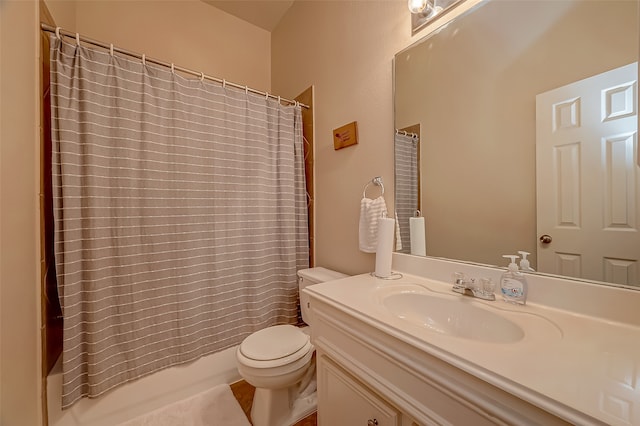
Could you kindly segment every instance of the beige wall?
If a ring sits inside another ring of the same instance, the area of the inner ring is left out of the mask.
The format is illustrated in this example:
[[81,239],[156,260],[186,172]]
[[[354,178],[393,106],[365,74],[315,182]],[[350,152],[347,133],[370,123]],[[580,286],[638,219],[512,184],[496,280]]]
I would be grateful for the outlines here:
[[45,2],[47,8],[55,20],[56,25],[71,31],[76,31],[76,1],[64,0],[50,0]]
[[264,91],[270,91],[271,81],[271,38],[269,32],[210,6],[199,0],[132,1],[120,0],[84,0],[80,1],[50,0],[46,3],[58,25],[68,30],[78,32],[82,35],[160,60],[234,82]]
[[[392,59],[395,53],[407,45],[410,38],[410,17],[404,0],[384,1],[296,1],[272,36],[273,91],[284,96],[295,96],[309,86],[315,85],[315,124],[316,228],[316,264],[352,274],[373,271],[376,256],[358,251],[358,222],[360,201],[364,185],[375,176],[382,176],[386,188],[385,197],[389,211],[393,206],[393,168]],[[332,130],[353,121],[358,122],[359,144],[337,151],[333,147]],[[377,188],[370,187],[367,194],[375,197],[379,193]]]
[[0,425],[39,425],[41,420],[40,385],[40,368],[39,231],[38,193],[39,189],[39,138],[38,63],[37,56],[39,39],[37,30],[38,4],[31,0],[14,1],[6,0],[0,2],[0,240]]

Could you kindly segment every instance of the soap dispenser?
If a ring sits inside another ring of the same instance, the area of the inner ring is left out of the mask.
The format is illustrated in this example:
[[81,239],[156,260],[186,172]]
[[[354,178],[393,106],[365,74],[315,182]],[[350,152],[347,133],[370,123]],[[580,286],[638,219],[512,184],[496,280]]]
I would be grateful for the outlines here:
[[522,257],[521,261],[520,262],[520,270],[526,272],[535,272],[535,270],[534,269],[530,267],[530,263],[527,257],[531,253],[523,251],[518,251],[518,252]]
[[504,258],[510,258],[511,261],[506,272],[502,274],[500,281],[500,289],[504,300],[510,303],[519,304],[526,304],[527,290],[528,290],[525,276],[518,271],[518,266],[516,263],[517,255],[503,255]]

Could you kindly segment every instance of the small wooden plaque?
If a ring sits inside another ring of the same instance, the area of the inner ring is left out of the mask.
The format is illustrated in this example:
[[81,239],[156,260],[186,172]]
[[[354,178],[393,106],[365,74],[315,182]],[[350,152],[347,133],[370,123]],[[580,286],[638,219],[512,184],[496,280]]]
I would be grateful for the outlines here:
[[358,143],[357,122],[353,122],[333,130],[334,149],[338,150]]

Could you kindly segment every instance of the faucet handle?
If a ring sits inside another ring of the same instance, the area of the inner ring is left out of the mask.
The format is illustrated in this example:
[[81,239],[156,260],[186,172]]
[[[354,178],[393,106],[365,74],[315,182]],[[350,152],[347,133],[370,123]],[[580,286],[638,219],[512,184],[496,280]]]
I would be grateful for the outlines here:
[[482,278],[480,279],[481,285],[481,289],[486,295],[493,294],[495,290],[495,285],[492,280],[491,278]]
[[466,277],[464,273],[462,272],[455,272],[453,275],[454,284],[459,285],[465,285],[466,279]]

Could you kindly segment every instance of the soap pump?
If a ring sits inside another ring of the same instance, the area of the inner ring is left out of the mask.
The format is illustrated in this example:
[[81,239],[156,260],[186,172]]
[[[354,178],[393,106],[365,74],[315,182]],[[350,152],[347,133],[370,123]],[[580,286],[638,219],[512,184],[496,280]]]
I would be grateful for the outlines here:
[[526,302],[527,292],[528,288],[525,276],[518,271],[518,266],[516,263],[517,255],[503,255],[504,258],[510,258],[511,260],[508,266],[508,270],[502,274],[500,281],[500,289],[504,300],[510,303],[519,304],[525,304]]
[[531,253],[523,251],[518,251],[518,252],[522,257],[521,261],[520,262],[520,270],[527,272],[535,272],[535,270],[534,269],[530,267],[530,263],[527,257]]

